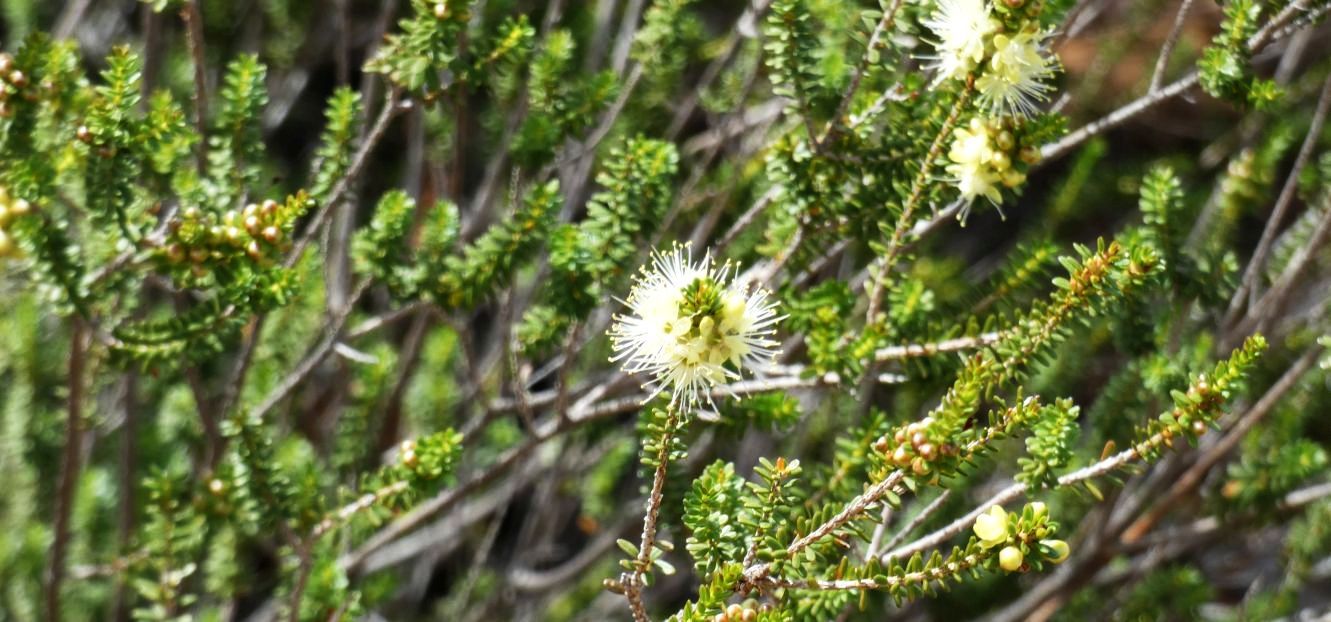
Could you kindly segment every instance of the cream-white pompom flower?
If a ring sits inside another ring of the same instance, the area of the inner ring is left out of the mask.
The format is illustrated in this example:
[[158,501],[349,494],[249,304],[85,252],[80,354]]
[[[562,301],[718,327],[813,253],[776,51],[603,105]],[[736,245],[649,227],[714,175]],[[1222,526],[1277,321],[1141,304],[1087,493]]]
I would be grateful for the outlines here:
[[730,264],[715,266],[709,253],[698,263],[693,263],[690,246],[682,244],[665,253],[654,253],[650,265],[641,271],[626,301],[631,313],[616,316],[609,332],[614,353],[611,362],[623,361],[624,371],[649,375],[650,399],[669,390],[672,404],[689,410],[705,403],[713,405],[710,389],[741,377],[743,371],[759,371],[775,357],[778,343],[771,338],[780,319],[768,292],[761,287],[747,288]]
[[1047,35],[1037,32],[1025,31],[1014,35],[1000,34],[993,36],[993,53],[975,85],[982,101],[995,112],[1010,114],[1014,116],[1030,116],[1038,110],[1038,104],[1048,99],[1048,94],[1053,88],[1044,81],[1053,75],[1056,61],[1043,49],[1043,42]]
[[990,16],[990,8],[986,0],[939,0],[935,11],[921,22],[934,34],[937,53],[935,61],[931,66],[938,71],[936,83],[948,79],[963,79],[985,58],[987,37],[1001,25]]

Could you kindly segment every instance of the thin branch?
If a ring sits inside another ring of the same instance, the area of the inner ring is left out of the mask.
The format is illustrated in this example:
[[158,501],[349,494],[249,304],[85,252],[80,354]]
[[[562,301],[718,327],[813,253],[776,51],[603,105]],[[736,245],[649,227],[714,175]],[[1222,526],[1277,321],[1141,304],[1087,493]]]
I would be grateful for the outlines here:
[[576,555],[558,566],[538,571],[521,566],[509,571],[505,581],[506,586],[524,593],[536,593],[545,592],[568,583],[584,575],[591,566],[602,559],[602,555],[614,548],[617,539],[629,531],[632,521],[626,518],[611,528],[605,529]]
[[1206,475],[1226,456],[1231,452],[1248,432],[1264,418],[1316,362],[1322,349],[1319,345],[1308,350],[1273,384],[1253,406],[1247,410],[1219,441],[1202,453],[1180,477],[1176,478],[1168,493],[1154,504],[1153,508],[1135,521],[1122,533],[1121,541],[1129,544],[1139,539],[1173,509],[1177,507],[1182,499],[1201,486]]
[[1262,296],[1254,307],[1252,316],[1230,334],[1243,334],[1238,331],[1256,332],[1266,332],[1271,321],[1283,312],[1286,301],[1295,290],[1295,286],[1313,265],[1317,252],[1325,248],[1326,244],[1331,241],[1331,194],[1322,201],[1323,214],[1307,243],[1300,248],[1290,262],[1278,277],[1270,290]]
[[206,126],[208,97],[203,34],[202,15],[198,0],[189,0],[181,7],[181,16],[186,25],[186,41],[193,64],[194,91],[192,97],[194,108],[194,120],[199,139],[195,147],[196,163],[198,171],[201,175],[205,172],[207,163],[206,144]]
[[886,39],[894,29],[895,19],[905,0],[894,0],[892,5],[885,11],[877,23],[868,40],[865,52],[861,57],[854,70],[851,80],[839,102],[837,108],[817,142],[818,147],[822,146],[829,138],[846,112],[859,89],[870,64],[870,59],[887,47]]
[[[1185,93],[1200,82],[1199,72],[1195,69],[1183,77],[1167,86],[1154,90],[1098,120],[1088,124],[1054,142],[1041,146],[1041,159],[1046,160],[1060,157],[1087,140],[1127,121],[1166,100]],[[1325,5],[1299,19],[1299,14],[1307,9],[1302,1],[1297,1],[1288,6],[1247,41],[1248,52],[1255,54],[1269,44],[1309,24],[1329,8]]]
[[1170,58],[1179,39],[1189,11],[1194,0],[1183,0],[1176,14],[1174,22],[1170,32],[1162,46],[1148,88],[1148,93],[1159,91]]
[[412,316],[418,311],[426,310],[437,313],[437,308],[427,301],[415,301],[401,307],[367,319],[345,332],[346,339],[351,340],[359,338],[375,332],[391,324]]
[[81,317],[75,316],[71,318],[70,352],[68,359],[68,380],[66,434],[53,526],[54,536],[49,560],[48,575],[45,592],[45,608],[48,621],[61,620],[61,590],[66,571],[65,565],[71,534],[71,519],[77,485],[81,469],[81,460],[83,449],[83,421],[82,408],[84,383],[83,378],[87,356],[88,338],[87,326]]
[[307,224],[305,229],[283,262],[284,267],[292,267],[298,262],[305,248],[312,240],[331,212],[333,207],[341,201],[363,171],[371,153],[381,140],[391,120],[405,106],[399,106],[400,91],[395,87],[388,94],[378,117],[354,156],[346,174],[341,177],[329,192],[328,198]]
[[318,366],[333,350],[336,343],[341,336],[342,329],[356,302],[369,287],[369,279],[364,279],[354,289],[346,304],[337,314],[333,316],[324,331],[321,339],[292,371],[286,375],[251,412],[252,417],[261,418],[292,393]]
[[932,356],[941,353],[955,352],[983,347],[995,343],[1002,337],[1003,333],[999,331],[993,331],[973,336],[955,338],[932,343],[898,345],[885,347],[876,351],[875,359],[880,362]]
[[[1024,483],[1014,483],[991,497],[960,518],[933,532],[904,546],[891,551],[883,555],[883,559],[905,559],[918,552],[939,546],[956,535],[970,529],[979,515],[996,505],[1001,506],[1025,494],[1029,486]],[[1065,487],[1099,477],[1118,469],[1136,460],[1140,455],[1137,447],[1133,447],[1113,455],[1096,463],[1058,478],[1058,486]],[[1157,446],[1165,441],[1162,434],[1157,433],[1145,441],[1141,446]]]
[[1091,138],[1120,125],[1164,101],[1187,92],[1199,83],[1200,75],[1194,70],[1183,77],[1167,86],[1151,92],[1123,106],[1107,115],[1080,128],[1051,143],[1041,146],[1041,160],[1045,161],[1060,157]]
[[389,498],[407,490],[409,486],[408,480],[401,480],[361,496],[324,517],[315,527],[312,531],[309,540],[316,540],[336,528],[345,524],[358,514],[371,508]]
[[[542,422],[524,442],[509,449],[483,470],[433,498],[423,502],[384,527],[340,560],[340,565],[350,573],[357,572],[371,554],[419,527],[432,518],[450,509],[476,490],[496,480],[505,472],[547,442],[583,425],[617,415],[639,410],[651,394],[642,393],[626,397],[597,401],[604,391],[597,387],[588,392],[587,396],[574,405],[567,419],[552,418]],[[713,388],[710,396],[717,398],[726,396],[833,385],[840,382],[839,376],[830,373],[819,377],[807,378],[788,376],[742,381]]]
[[884,252],[876,262],[865,320],[871,325],[875,324],[885,287],[885,279],[894,267],[908,232],[913,230],[915,211],[923,199],[926,187],[931,178],[934,163],[942,153],[944,144],[950,136],[962,112],[975,92],[973,77],[968,77],[963,91],[958,97],[939,131],[935,136],[912,183],[910,192],[903,205]]
[[[940,510],[949,499],[952,491],[945,489],[940,495],[911,520],[908,524],[904,526],[885,544],[880,548],[890,550],[895,548],[916,529],[927,521]],[[871,546],[871,552],[875,554],[879,552]]]
[[52,35],[56,40],[68,38],[74,34],[77,27],[83,22],[84,16],[92,0],[73,0],[64,7],[52,30]]
[[1244,310],[1250,308],[1255,299],[1257,282],[1287,211],[1297,193],[1298,181],[1301,171],[1306,167],[1321,136],[1321,130],[1331,104],[1331,76],[1327,77],[1323,85],[1309,129],[1268,219],[1259,242],[1248,263],[1239,287],[1232,296],[1223,324],[1231,325],[1238,320]]
[[632,572],[620,581],[636,622],[649,622],[642,599],[641,591],[644,586],[644,577],[652,563],[652,552],[656,545],[657,522],[664,495],[664,488],[670,456],[670,450],[679,416],[672,404],[668,409],[656,457],[657,464],[655,469],[652,486],[647,501],[637,558]]

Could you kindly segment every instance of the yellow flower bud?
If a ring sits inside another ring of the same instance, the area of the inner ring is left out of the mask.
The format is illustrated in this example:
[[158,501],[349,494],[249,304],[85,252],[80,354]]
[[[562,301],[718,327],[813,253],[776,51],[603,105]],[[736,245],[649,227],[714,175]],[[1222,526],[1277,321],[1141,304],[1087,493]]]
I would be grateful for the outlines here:
[[1011,188],[1018,186],[1024,182],[1026,178],[1025,174],[1013,169],[1008,169],[1002,172],[1001,181],[1004,186]]
[[1067,559],[1070,553],[1069,545],[1064,540],[1045,540],[1040,543],[1049,548],[1052,554],[1049,558],[1053,563],[1060,563]]
[[1007,538],[1008,517],[1002,507],[996,505],[990,507],[988,511],[977,518],[973,527],[973,531],[985,547],[989,548],[1005,542]]
[[715,321],[711,316],[707,316],[700,319],[698,327],[699,333],[703,338],[711,336],[715,329]]
[[1036,501],[1029,504],[1033,516],[1037,519],[1042,518],[1048,515],[1048,510],[1046,504],[1040,501]]
[[1024,560],[1023,554],[1017,547],[1011,546],[1007,546],[1000,551],[999,556],[999,564],[1002,569],[1009,572],[1013,572],[1020,569]]

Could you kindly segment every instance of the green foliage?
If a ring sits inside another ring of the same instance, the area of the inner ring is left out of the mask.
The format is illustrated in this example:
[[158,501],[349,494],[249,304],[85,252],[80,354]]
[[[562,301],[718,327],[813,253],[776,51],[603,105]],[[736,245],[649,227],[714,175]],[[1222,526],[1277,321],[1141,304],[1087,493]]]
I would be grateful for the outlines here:
[[615,97],[620,86],[613,73],[605,71],[583,76],[574,65],[575,39],[567,30],[556,30],[550,34],[536,51],[528,68],[527,103],[533,113],[526,116],[514,136],[511,150],[517,165],[532,168],[548,163],[562,141],[586,130],[591,122]]
[[216,187],[206,200],[218,209],[234,206],[239,197],[261,190],[261,167],[266,149],[263,141],[262,126],[254,121],[260,118],[268,100],[265,82],[267,71],[255,55],[240,55],[227,64],[220,91],[221,105],[216,118],[215,134],[209,138],[209,175]]
[[793,535],[790,519],[796,498],[802,494],[799,477],[803,472],[799,460],[788,461],[779,457],[774,462],[762,457],[753,471],[759,481],[745,481],[746,490],[742,498],[743,508],[736,518],[747,534],[747,546],[749,551],[741,561],[757,560],[769,563],[773,573],[781,574],[786,556],[786,547]]
[[1069,400],[1064,399],[1042,409],[1037,419],[1032,426],[1032,435],[1026,439],[1027,456],[1017,461],[1023,469],[1016,479],[1033,486],[1054,486],[1057,481],[1055,470],[1070,463],[1079,433],[1077,420],[1080,410]]
[[1222,489],[1226,502],[1222,510],[1226,512],[1259,511],[1268,513],[1276,510],[1287,495],[1316,475],[1325,472],[1327,465],[1327,454],[1321,446],[1307,439],[1300,439],[1294,442],[1273,447],[1262,453],[1245,453],[1243,459],[1229,466],[1226,473],[1226,481]]
[[347,88],[340,88],[329,99],[325,115],[326,123],[316,155],[315,174],[311,187],[310,194],[315,201],[321,204],[328,200],[333,189],[346,174],[351,165],[352,149],[355,143],[355,125],[362,115],[362,105],[359,94]]
[[1146,247],[1125,248],[1117,242],[1106,244],[1100,240],[1095,251],[1079,245],[1076,249],[1081,262],[1066,256],[1060,259],[1070,276],[1053,279],[1056,290],[1048,303],[1033,305],[1031,310],[1013,319],[1010,327],[992,346],[969,358],[957,381],[931,413],[930,436],[945,441],[952,439],[970,417],[981,399],[991,394],[994,389],[1018,377],[1025,367],[1039,360],[1053,344],[1063,339],[1069,324],[1092,317],[1131,292],[1146,286],[1159,263],[1154,253]]
[[443,78],[449,70],[456,74],[463,66],[457,48],[458,39],[464,32],[470,16],[470,4],[464,1],[452,0],[433,2],[429,0],[411,0],[412,15],[399,21],[400,32],[390,34],[376,56],[366,63],[366,70],[384,74],[393,83],[409,90],[437,91],[450,85]]
[[1158,619],[1163,616],[1173,620],[1197,620],[1204,619],[1200,608],[1214,597],[1214,589],[1197,569],[1189,566],[1178,566],[1155,571],[1134,588],[1127,597],[1122,609],[1123,619]]
[[690,492],[684,499],[683,521],[690,533],[685,546],[694,559],[694,568],[704,580],[723,568],[727,562],[743,560],[746,542],[738,522],[743,508],[741,504],[745,482],[736,476],[733,464],[719,461],[708,466],[693,482]]
[[819,96],[816,52],[820,47],[811,22],[813,18],[805,0],[776,0],[771,7],[765,24],[767,63],[772,71],[772,79],[775,94],[790,98],[798,114],[808,117],[810,104]]
[[634,138],[609,153],[605,168],[595,178],[601,190],[588,201],[586,218],[575,227],[559,227],[551,234],[550,259],[554,288],[550,289],[546,301],[528,311],[518,331],[520,340],[528,350],[548,349],[573,322],[581,320],[612,290],[628,261],[636,255],[637,247],[664,214],[672,196],[670,183],[678,168],[678,154],[673,146],[662,141]]
[[[407,268],[412,253],[408,241],[417,205],[404,191],[390,191],[380,198],[369,225],[359,232],[354,242],[354,252],[358,268],[386,285],[396,294],[404,297],[413,295],[420,278],[418,272]],[[440,236],[445,237],[443,247],[452,247],[452,239],[456,237],[456,211],[448,206],[440,206],[431,212],[448,220],[441,224],[432,222],[427,234],[435,241]]]
[[1170,168],[1162,166],[1151,169],[1142,182],[1139,205],[1145,226],[1144,239],[1152,246],[1165,262],[1166,272],[1174,282],[1185,281],[1191,266],[1183,260],[1182,249],[1183,239],[1186,234],[1183,226],[1187,221],[1182,202],[1182,192],[1179,182]]
[[1248,42],[1259,30],[1264,4],[1257,0],[1237,0],[1225,4],[1221,31],[1204,51],[1199,62],[1200,80],[1204,89],[1213,96],[1260,107],[1266,106],[1279,98],[1279,90],[1274,82],[1253,78],[1251,69]]
[[448,257],[443,263],[444,273],[437,278],[430,290],[431,295],[443,308],[470,308],[512,275],[515,269],[530,258],[544,240],[561,203],[557,182],[552,181],[529,192],[519,210],[490,228],[478,239],[466,247],[461,254]]
[[798,298],[789,300],[785,308],[790,315],[788,321],[793,329],[805,332],[809,351],[809,358],[815,373],[837,372],[842,373],[858,373],[859,360],[849,355],[843,344],[851,327],[846,325],[855,302],[849,287],[841,281],[830,280],[808,291]]
[[198,568],[192,559],[205,542],[205,519],[192,506],[187,480],[179,474],[163,473],[146,481],[144,487],[149,497],[142,537],[145,555],[138,575],[134,580],[134,588],[147,603],[135,611],[135,618],[142,620],[174,620],[187,619],[187,612],[197,597],[182,588]]
[[[88,209],[100,219],[101,224],[115,224],[127,239],[136,239],[139,233],[131,228],[129,211],[135,198],[133,192],[134,177],[142,165],[136,152],[143,138],[136,108],[140,100],[140,62],[126,47],[117,47],[108,58],[108,67],[101,76],[105,84],[97,89],[97,98],[91,106],[87,120],[86,134],[92,153],[89,157],[85,182]],[[123,151],[123,157],[114,157]]]

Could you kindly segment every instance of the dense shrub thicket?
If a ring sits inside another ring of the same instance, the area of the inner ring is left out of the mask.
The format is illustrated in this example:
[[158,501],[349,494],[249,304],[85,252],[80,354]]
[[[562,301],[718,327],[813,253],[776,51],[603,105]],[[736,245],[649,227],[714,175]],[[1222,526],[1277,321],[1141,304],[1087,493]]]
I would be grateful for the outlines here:
[[881,620],[1293,619],[1330,608],[1331,482],[1327,478],[1331,265],[1331,61],[1326,0],[723,0],[265,0],[3,1],[0,76],[0,577],[0,620]]

